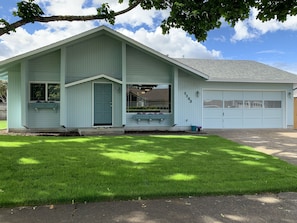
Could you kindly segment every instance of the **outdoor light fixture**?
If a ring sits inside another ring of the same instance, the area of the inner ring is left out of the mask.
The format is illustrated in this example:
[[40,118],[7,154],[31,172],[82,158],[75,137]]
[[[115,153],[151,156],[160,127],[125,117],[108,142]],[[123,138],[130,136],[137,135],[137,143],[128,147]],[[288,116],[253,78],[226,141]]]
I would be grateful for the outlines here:
[[200,93],[198,89],[196,92],[196,95],[198,98]]
[[288,92],[288,97],[291,98],[292,96],[292,92]]

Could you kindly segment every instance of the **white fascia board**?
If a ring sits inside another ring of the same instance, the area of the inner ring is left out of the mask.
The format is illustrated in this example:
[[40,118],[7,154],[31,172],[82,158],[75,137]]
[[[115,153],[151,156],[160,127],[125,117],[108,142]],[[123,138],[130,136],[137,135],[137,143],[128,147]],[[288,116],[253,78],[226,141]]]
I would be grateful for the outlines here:
[[103,78],[111,81],[114,82],[121,84],[122,84],[122,81],[119,80],[108,76],[104,74],[101,74],[99,75],[87,78],[77,81],[76,81],[66,84],[65,85],[66,88],[77,85],[88,82],[99,79],[102,79]]
[[230,80],[222,79],[212,79],[208,80],[205,81],[209,82],[216,82],[233,83],[266,83],[270,84],[268,83],[278,84],[276,83],[281,84],[292,84],[297,83],[297,82],[292,81],[288,80],[274,80],[276,81],[272,80],[251,80],[235,79],[228,79]]

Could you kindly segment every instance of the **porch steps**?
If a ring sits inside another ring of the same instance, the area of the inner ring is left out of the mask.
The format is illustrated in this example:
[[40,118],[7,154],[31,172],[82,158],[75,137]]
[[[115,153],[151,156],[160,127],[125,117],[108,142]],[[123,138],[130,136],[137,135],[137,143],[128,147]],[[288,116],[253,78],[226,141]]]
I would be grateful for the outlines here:
[[105,135],[120,135],[125,133],[124,128],[120,128],[104,127],[100,127],[98,128],[82,128],[78,129],[78,131],[79,135],[84,136],[88,136]]

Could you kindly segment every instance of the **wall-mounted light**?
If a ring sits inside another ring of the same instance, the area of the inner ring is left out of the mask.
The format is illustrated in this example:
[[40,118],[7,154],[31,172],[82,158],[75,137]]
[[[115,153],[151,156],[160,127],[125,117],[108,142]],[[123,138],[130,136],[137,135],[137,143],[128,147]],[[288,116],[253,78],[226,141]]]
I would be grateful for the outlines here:
[[291,98],[292,96],[292,92],[288,92],[288,97]]
[[198,89],[196,92],[196,95],[198,98],[200,93]]

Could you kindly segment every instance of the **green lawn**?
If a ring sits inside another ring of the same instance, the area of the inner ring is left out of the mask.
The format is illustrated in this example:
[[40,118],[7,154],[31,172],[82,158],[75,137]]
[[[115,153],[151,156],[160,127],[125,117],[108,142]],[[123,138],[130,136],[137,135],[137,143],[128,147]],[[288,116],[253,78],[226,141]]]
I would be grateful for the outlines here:
[[0,135],[0,206],[31,205],[57,203],[63,203],[91,201],[97,201],[117,199],[132,199],[195,195],[224,194],[239,194],[264,192],[297,191],[297,167],[273,157],[257,152],[252,149],[215,136],[202,135],[198,136],[182,135],[151,135],[145,136],[135,135],[91,137],[22,136]]
[[7,121],[5,120],[0,120],[0,130],[6,129],[7,127]]

